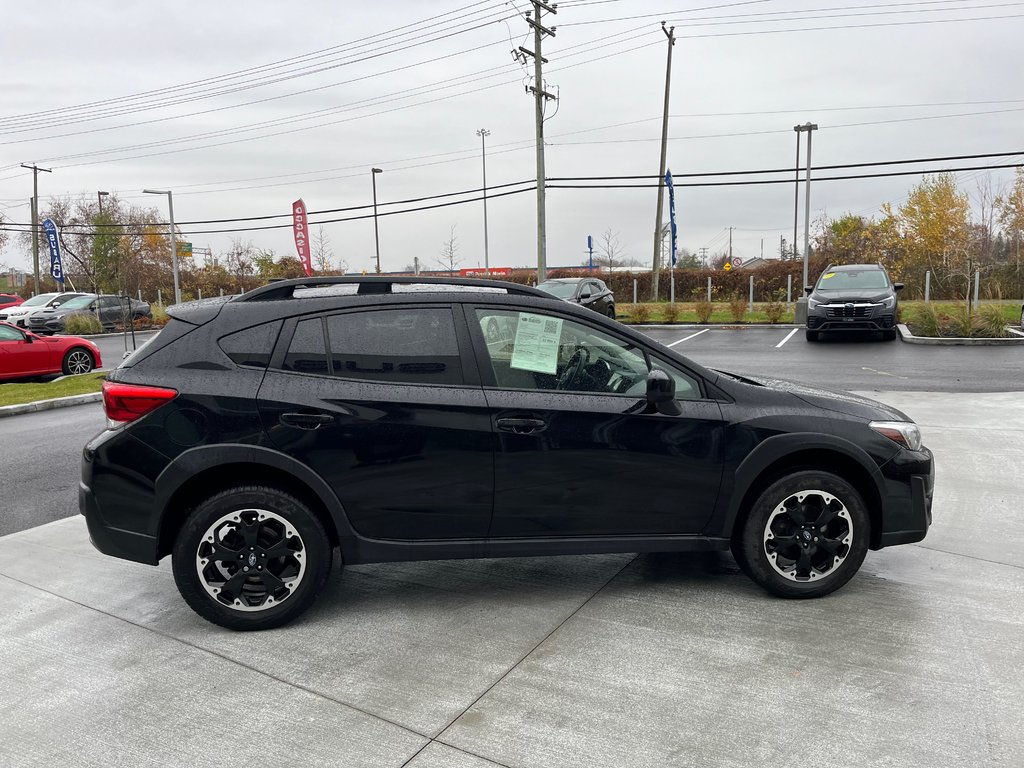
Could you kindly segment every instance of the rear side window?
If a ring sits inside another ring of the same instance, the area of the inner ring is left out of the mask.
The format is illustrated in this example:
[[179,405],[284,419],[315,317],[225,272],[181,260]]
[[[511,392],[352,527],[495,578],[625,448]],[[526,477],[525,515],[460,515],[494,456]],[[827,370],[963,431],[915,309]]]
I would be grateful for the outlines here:
[[237,365],[265,368],[269,365],[270,359],[280,326],[280,320],[262,324],[227,335],[219,340],[219,345],[224,353]]
[[325,320],[334,375],[349,378],[392,382],[437,384],[463,384],[463,374],[452,313],[449,308],[394,308],[331,316]]
[[315,374],[329,374],[324,332],[324,321],[321,317],[313,319],[300,321],[297,325],[293,335],[282,367],[286,370],[302,373]]

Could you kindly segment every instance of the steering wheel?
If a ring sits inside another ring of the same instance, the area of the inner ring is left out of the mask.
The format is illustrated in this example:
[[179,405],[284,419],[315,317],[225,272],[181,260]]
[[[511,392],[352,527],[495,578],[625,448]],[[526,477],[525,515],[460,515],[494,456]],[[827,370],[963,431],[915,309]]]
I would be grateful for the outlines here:
[[589,361],[590,354],[586,347],[578,346],[567,363],[564,371],[558,378],[556,388],[560,390],[567,388],[570,383],[579,376],[585,366]]

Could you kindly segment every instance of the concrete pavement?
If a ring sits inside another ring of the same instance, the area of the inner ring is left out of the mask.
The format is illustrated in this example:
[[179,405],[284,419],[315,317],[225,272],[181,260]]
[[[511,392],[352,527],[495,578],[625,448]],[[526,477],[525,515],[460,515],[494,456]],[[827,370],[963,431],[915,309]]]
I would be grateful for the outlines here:
[[0,538],[0,595],[6,610],[0,641],[0,766],[210,766],[241,762],[302,765],[484,768],[488,766],[926,766],[1019,766],[1024,758],[1024,547],[1016,469],[1024,464],[1024,405],[1019,394],[956,395],[904,392],[875,394],[918,420],[939,464],[934,527],[925,542],[869,554],[860,574],[837,594],[809,602],[771,599],[740,574],[729,555],[625,555],[411,563],[350,567],[333,579],[314,609],[294,625],[266,633],[234,634],[205,623],[176,594],[167,561],[157,569],[104,557],[93,550],[78,516]]

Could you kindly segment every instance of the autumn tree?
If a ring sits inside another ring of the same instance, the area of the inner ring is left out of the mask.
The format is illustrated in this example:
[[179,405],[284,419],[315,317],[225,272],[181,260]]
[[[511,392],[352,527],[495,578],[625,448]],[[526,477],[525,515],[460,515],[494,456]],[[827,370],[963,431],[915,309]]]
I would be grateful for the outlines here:
[[940,286],[950,286],[953,276],[965,273],[968,260],[968,230],[970,207],[969,197],[958,189],[953,174],[944,173],[925,177],[911,192],[906,201],[898,210],[899,225],[906,242],[905,272],[923,280],[924,270],[931,270],[934,281]]
[[1024,238],[1024,168],[1016,168],[1014,183],[1008,193],[997,196],[995,203],[998,220],[1004,232],[1008,237],[1017,242]]

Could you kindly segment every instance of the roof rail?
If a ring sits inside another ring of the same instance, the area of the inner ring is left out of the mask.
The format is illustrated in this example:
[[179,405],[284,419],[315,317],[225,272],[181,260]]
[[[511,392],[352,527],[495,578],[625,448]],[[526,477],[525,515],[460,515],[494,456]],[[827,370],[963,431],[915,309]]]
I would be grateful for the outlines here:
[[551,299],[551,295],[532,287],[506,281],[471,278],[428,278],[413,276],[385,276],[377,275],[369,276],[320,276],[276,281],[233,298],[232,301],[254,301],[285,300],[294,298],[295,289],[351,284],[359,285],[357,295],[382,294],[393,293],[393,285],[436,285],[441,292],[445,286],[474,287],[496,289],[503,289],[509,294],[531,296]]

